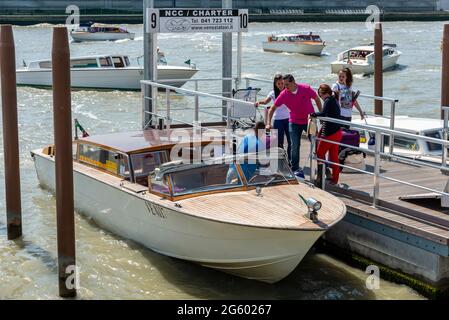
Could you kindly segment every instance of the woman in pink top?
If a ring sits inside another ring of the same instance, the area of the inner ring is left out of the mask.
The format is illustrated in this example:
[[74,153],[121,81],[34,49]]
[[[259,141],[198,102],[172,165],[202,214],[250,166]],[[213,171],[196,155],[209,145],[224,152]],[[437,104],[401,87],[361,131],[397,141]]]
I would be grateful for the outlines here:
[[286,74],[283,79],[285,90],[282,91],[275,101],[273,106],[269,111],[266,128],[271,129],[271,120],[275,110],[284,104],[290,111],[289,128],[289,132],[292,144],[291,151],[292,169],[298,177],[302,175],[299,165],[301,137],[303,131],[307,132],[308,115],[315,112],[312,102],[313,99],[320,113],[322,110],[322,106],[321,101],[316,92],[307,84],[300,84],[296,83],[294,77],[290,74]]

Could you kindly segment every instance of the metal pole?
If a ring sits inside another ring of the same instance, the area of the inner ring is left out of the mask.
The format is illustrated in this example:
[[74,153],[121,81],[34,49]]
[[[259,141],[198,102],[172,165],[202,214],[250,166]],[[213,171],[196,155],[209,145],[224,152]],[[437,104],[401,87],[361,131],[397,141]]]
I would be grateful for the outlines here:
[[374,179],[373,200],[373,207],[376,207],[378,203],[379,194],[380,172],[381,159],[380,155],[381,151],[381,140],[382,136],[380,132],[381,131],[376,130],[375,135],[375,145],[374,166]]
[[[154,8],[154,0],[145,0],[144,3],[144,72],[144,80],[157,81],[157,59],[158,55],[157,50],[157,33],[147,33],[147,25],[150,21],[147,21],[148,16],[146,15],[147,8]],[[144,130],[152,121],[152,113],[156,106],[156,102],[157,88],[150,87],[146,84],[145,89],[144,96],[150,99],[144,99],[144,115],[142,126]]]
[[[76,296],[75,278],[72,274],[76,270],[68,271],[76,266],[75,253],[74,199],[73,194],[73,176],[71,102],[70,53],[67,29],[66,27],[55,27],[53,34],[52,61],[53,87],[54,129],[55,148],[56,152],[55,159],[56,193],[57,227],[58,259],[59,287],[59,295],[62,297],[72,297]],[[75,282],[71,284],[69,277]]]
[[310,153],[310,182],[313,184],[315,180],[315,161],[316,151],[316,136],[314,135],[311,136]]
[[247,89],[250,85],[250,79],[248,78],[246,78],[246,87]]
[[[449,106],[449,24],[445,24],[444,29],[442,43],[442,71],[441,92],[441,106]],[[440,115],[443,117],[443,110]]]
[[227,115],[226,119],[227,127],[229,130],[231,127],[231,113],[230,102],[228,101],[224,101],[226,108],[226,117]]
[[[321,188],[324,192],[326,188],[326,164],[324,163],[322,163],[321,168]],[[319,168],[318,170],[320,170]]]
[[[396,102],[391,100],[390,122],[390,130],[394,130],[395,126],[395,112]],[[389,148],[389,154],[392,155],[394,151],[394,135],[392,134],[390,135]]]
[[[381,97],[383,96],[383,42],[382,25],[381,23],[377,23],[375,28],[374,55],[375,62],[374,67],[375,67],[374,80],[374,95]],[[383,100],[375,100],[375,115],[383,115]]]
[[[446,141],[448,140],[448,133],[449,111],[449,107],[443,105],[442,110],[444,114],[443,136],[443,140]],[[442,166],[445,167],[447,166],[447,161],[448,149],[446,146],[442,145]],[[446,174],[446,171],[442,171],[445,172]]]
[[166,102],[167,108],[166,123],[166,127],[167,131],[169,131],[171,127],[171,113],[170,96],[170,89],[166,89]]
[[238,90],[240,86],[242,74],[242,32],[238,32],[237,35],[237,75],[236,86],[236,90]]
[[7,234],[8,240],[13,240],[22,236],[22,226],[20,176],[18,130],[17,101],[16,76],[15,49],[13,33],[11,25],[2,25],[0,33],[0,57],[1,83],[2,105],[3,129],[4,158],[5,166],[5,182],[6,204],[7,226]]
[[[222,78],[232,78],[232,32],[223,32],[222,35]],[[222,85],[222,95],[226,97],[231,97],[232,85],[232,80],[223,80]],[[232,0],[222,0],[222,9],[232,9]],[[222,114],[227,116],[227,104],[223,103],[223,107]]]
[[[194,117],[194,121],[197,122],[199,121],[199,96],[197,95],[195,95]],[[198,91],[198,81],[195,81],[195,91]]]

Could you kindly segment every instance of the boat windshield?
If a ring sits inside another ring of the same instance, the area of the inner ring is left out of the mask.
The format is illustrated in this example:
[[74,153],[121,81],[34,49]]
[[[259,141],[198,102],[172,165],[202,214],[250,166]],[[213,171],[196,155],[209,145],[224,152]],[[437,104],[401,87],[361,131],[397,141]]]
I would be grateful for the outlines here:
[[248,186],[265,185],[272,183],[288,182],[290,180],[296,180],[296,179],[289,166],[283,154],[281,154],[274,156],[258,154],[257,158],[250,154],[244,157],[244,161],[240,161],[240,166],[245,176]]
[[[248,154],[229,157],[229,159],[225,156],[211,160],[207,163],[182,164],[182,159],[179,163],[175,161],[161,165],[150,176],[150,190],[159,193],[169,194],[176,196],[209,192],[219,190],[225,190],[243,186],[246,179],[247,186],[268,185],[274,183],[283,183],[296,182],[296,179],[289,167],[284,155],[280,154],[266,156],[260,154]],[[243,174],[245,179],[241,179]]]
[[168,181],[171,182],[172,195],[176,196],[220,190],[228,189],[238,187],[243,185],[239,174],[234,165],[226,163],[212,164],[203,164],[181,165],[181,168],[175,168],[172,170],[168,170],[164,173],[160,174],[157,169],[150,178],[151,182],[150,186],[152,191],[163,193],[167,193],[169,189]]
[[[441,151],[442,149],[442,145],[437,143],[430,142],[426,142],[427,144],[428,151],[432,152],[437,151]],[[440,130],[436,130],[434,131],[430,131],[425,133],[424,135],[427,137],[435,138],[438,139],[442,139],[441,132]]]

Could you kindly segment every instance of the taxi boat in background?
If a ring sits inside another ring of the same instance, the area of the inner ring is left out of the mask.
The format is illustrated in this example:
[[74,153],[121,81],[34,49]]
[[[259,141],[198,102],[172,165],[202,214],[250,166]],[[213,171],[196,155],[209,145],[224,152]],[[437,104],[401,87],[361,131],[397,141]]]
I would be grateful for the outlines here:
[[319,35],[311,33],[307,34],[288,34],[272,35],[268,37],[267,41],[263,42],[263,51],[276,52],[299,53],[307,55],[321,55],[322,51],[325,47],[325,43]]
[[124,27],[119,27],[96,23],[89,22],[85,24],[80,24],[79,28],[70,32],[71,37],[72,37],[74,42],[93,41],[113,41],[127,39],[133,40],[135,38],[135,34],[130,32]]
[[[396,136],[393,143],[393,153],[397,155],[418,160],[437,163],[441,163],[442,159],[442,145],[413,138],[409,138]],[[406,116],[395,116],[395,122],[394,129],[400,131],[432,138],[440,139],[444,139],[443,134],[443,120],[438,119],[422,118]],[[367,124],[374,127],[380,127],[386,129],[390,129],[390,118],[379,116],[370,116],[362,120],[353,118],[352,123],[359,124]],[[360,147],[368,149],[375,147],[368,142],[372,136],[367,130],[359,130],[360,136]],[[390,138],[388,135],[383,135],[383,143],[385,147],[385,152],[389,152]]]
[[[143,80],[144,67],[131,65],[130,58],[126,55],[95,55],[97,56],[77,57],[71,58],[71,84],[73,88],[106,89],[135,90],[141,90],[140,80]],[[52,85],[52,68],[51,59],[43,60],[33,61],[16,71],[17,85],[40,86],[46,87]],[[164,82],[168,85],[179,87],[185,84],[186,80],[194,76],[198,71],[195,65],[191,64],[184,66],[178,66],[168,65],[163,54],[160,54],[158,58],[158,81],[165,80],[175,80],[168,82]]]
[[[331,63],[332,73],[338,73],[343,68],[350,68],[354,74],[370,74],[374,73],[374,45],[371,44],[367,46],[354,47],[339,54],[337,60]],[[397,50],[395,44],[384,44],[383,49],[383,70],[388,70],[395,67],[400,56],[401,56],[402,52]]]
[[[189,129],[182,129],[192,138],[186,142],[171,130],[149,130],[127,133],[114,133],[75,139],[76,151],[73,162],[75,205],[77,211],[90,217],[100,226],[122,237],[133,240],[159,253],[172,257],[186,260],[242,277],[272,283],[281,280],[293,271],[319,237],[345,216],[346,208],[342,201],[330,194],[305,183],[298,182],[289,167],[283,151],[260,154],[244,154],[246,160],[253,156],[274,161],[275,167],[264,167],[261,160],[255,164],[239,161],[237,156],[229,156],[223,153],[225,142],[207,138],[207,132],[214,130],[224,137],[223,129],[210,127],[199,138]],[[48,146],[32,152],[38,178],[42,187],[55,191],[55,147]],[[204,154],[210,154],[209,158],[191,163],[192,155],[199,150]],[[181,155],[184,160],[172,159],[171,155]]]

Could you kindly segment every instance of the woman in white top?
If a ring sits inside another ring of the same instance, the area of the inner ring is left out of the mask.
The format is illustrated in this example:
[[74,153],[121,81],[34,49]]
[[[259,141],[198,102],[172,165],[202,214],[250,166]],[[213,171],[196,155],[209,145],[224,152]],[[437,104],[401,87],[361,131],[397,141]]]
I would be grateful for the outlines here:
[[[273,129],[277,130],[278,134],[278,144],[279,148],[284,148],[284,135],[286,136],[287,142],[287,152],[289,161],[291,156],[291,141],[289,133],[289,125],[290,111],[284,104],[275,110],[273,118],[274,120]],[[258,101],[254,104],[257,108],[260,105],[266,105],[271,102],[274,102],[279,95],[284,89],[283,76],[280,74],[276,74],[273,81],[273,89],[267,96],[264,100]]]
[[332,89],[336,94],[337,99],[339,103],[341,112],[341,119],[350,122],[352,119],[352,109],[354,105],[359,112],[362,120],[364,119],[364,114],[357,100],[356,101],[355,93],[352,88],[353,80],[353,76],[351,70],[348,68],[344,68],[339,71],[338,75],[339,79],[334,85],[333,83]]

